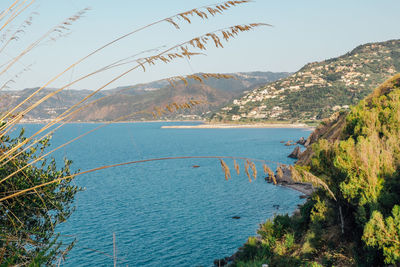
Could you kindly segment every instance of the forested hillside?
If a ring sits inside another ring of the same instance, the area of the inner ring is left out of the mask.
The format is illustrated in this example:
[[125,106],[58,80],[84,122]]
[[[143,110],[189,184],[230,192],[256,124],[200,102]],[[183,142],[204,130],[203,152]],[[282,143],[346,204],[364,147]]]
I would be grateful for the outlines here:
[[298,212],[291,216],[279,215],[262,225],[258,232],[259,238],[251,238],[238,254],[236,266],[259,266],[266,262],[273,266],[383,266],[400,263],[400,92],[400,73],[383,84],[347,113],[343,112],[331,120],[326,122],[317,129],[319,139],[315,141],[311,148],[291,170],[293,179],[305,181],[313,181],[317,186],[326,185],[312,194]]

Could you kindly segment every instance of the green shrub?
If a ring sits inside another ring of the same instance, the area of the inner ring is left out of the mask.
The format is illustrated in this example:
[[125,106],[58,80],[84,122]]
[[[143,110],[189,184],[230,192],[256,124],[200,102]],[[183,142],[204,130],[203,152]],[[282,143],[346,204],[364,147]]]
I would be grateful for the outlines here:
[[[1,212],[0,219],[1,234],[0,245],[0,261],[7,266],[21,264],[29,262],[35,266],[46,265],[51,265],[58,256],[71,248],[72,243],[61,249],[62,243],[58,241],[58,236],[54,230],[57,225],[67,219],[73,211],[73,200],[76,193],[82,189],[70,183],[70,178],[58,183],[54,183],[36,190],[30,194],[26,194],[22,197],[15,197],[2,201],[0,205]],[[14,188],[21,190],[62,177],[71,175],[69,167],[72,161],[66,160],[63,168],[57,169],[54,159],[49,162],[43,160],[39,166],[29,166],[19,173],[0,183],[0,192],[8,192]],[[4,178],[15,171],[24,167],[31,161],[37,158],[39,153],[43,151],[49,144],[49,140],[48,138],[32,149],[22,152],[13,160],[0,167],[0,177]],[[16,145],[24,140],[22,130],[19,137],[13,138],[2,136],[0,149],[5,150]]]

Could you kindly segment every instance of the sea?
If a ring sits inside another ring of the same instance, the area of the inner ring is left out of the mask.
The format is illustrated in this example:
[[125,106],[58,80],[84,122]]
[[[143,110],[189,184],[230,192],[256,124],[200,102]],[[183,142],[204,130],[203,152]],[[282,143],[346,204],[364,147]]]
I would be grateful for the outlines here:
[[[224,159],[231,172],[231,178],[226,180],[218,157],[236,157],[263,160],[274,170],[278,164],[290,164],[294,161],[286,156],[294,149],[285,145],[280,141],[297,140],[310,134],[308,129],[243,128],[225,129],[185,129],[161,128],[165,125],[195,125],[199,122],[154,122],[150,123],[116,123],[104,126],[96,123],[78,123],[66,124],[55,132],[51,140],[51,147],[54,148],[92,130],[97,129],[64,147],[53,154],[59,164],[66,158],[73,160],[72,169],[83,171],[103,166],[141,160],[174,157],[217,157],[207,158],[173,159],[130,164],[106,169],[78,176],[72,182],[85,189],[76,195],[74,204],[76,209],[67,221],[57,226],[56,231],[65,243],[76,241],[75,245],[65,258],[55,264],[62,266],[113,266],[115,260],[118,266],[213,266],[213,261],[233,254],[245,243],[248,237],[257,235],[259,225],[277,214],[293,213],[302,200],[298,198],[302,193],[280,186],[275,186],[265,181],[262,165],[255,161],[257,168],[257,178],[250,182],[244,171],[245,160],[239,159],[240,175],[236,173],[232,159]],[[41,128],[40,124],[22,124],[28,135]]]

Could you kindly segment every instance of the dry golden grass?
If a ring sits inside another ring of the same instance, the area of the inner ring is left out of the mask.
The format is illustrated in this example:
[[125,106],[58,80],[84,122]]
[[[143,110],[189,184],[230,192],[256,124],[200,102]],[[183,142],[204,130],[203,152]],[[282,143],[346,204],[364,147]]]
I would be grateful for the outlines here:
[[[8,179],[22,171],[27,168],[42,160],[56,151],[80,139],[85,136],[102,128],[112,123],[122,121],[132,116],[132,115],[141,113],[144,114],[149,113],[149,111],[140,111],[125,115],[120,117],[115,120],[105,123],[93,129],[82,134],[59,146],[40,156],[31,162],[30,162],[23,167],[19,169],[0,180],[0,183],[2,183]],[[169,112],[171,113],[179,110],[183,106],[190,109],[196,105],[203,103],[200,101],[195,101],[191,101],[198,104],[192,104],[184,103],[178,104],[174,102],[173,104],[176,104],[178,108]],[[169,107],[171,105],[168,105],[164,107],[156,107],[155,109],[159,111],[159,116],[170,111],[165,107]],[[156,119],[157,115],[153,112],[151,112]],[[18,155],[23,152],[18,152],[14,157]],[[12,158],[7,161],[5,162],[10,162]]]
[[[124,66],[129,66],[123,71],[63,112],[36,132],[14,146],[4,150],[0,151],[0,165],[14,164],[20,155],[33,147],[72,120],[80,111],[104,98],[99,99],[89,102],[94,95],[108,86],[135,70],[145,70],[156,64],[168,64],[183,58],[190,60],[193,56],[203,55],[209,45],[222,49],[225,43],[239,34],[268,24],[257,23],[242,25],[237,25],[207,33],[173,46],[146,50],[133,56],[118,60],[108,65],[83,75],[62,86],[57,90],[39,98],[39,93],[89,58],[97,54],[104,49],[138,32],[142,31],[160,23],[168,23],[178,30],[183,23],[191,23],[195,17],[205,20],[210,17],[220,15],[235,6],[251,2],[247,0],[241,1],[226,1],[219,4],[200,7],[165,18],[127,33],[96,49],[76,61],[47,81],[24,100],[0,114],[0,139],[10,134],[26,115],[49,99],[56,96],[62,91],[83,80],[113,68]],[[15,175],[24,176],[30,188],[23,189],[13,186],[8,190],[0,193],[0,205],[16,229],[23,231],[23,223],[12,211],[12,207],[5,207],[4,202],[12,198],[22,197],[26,194],[36,194],[43,203],[42,209],[47,211],[55,209],[46,205],[47,197],[44,188],[49,185],[59,183],[64,180],[68,181],[79,175],[110,168],[131,164],[136,164],[153,161],[198,158],[210,158],[219,159],[227,181],[231,178],[230,170],[224,159],[234,159],[234,167],[238,174],[240,173],[236,159],[245,160],[246,173],[250,181],[249,166],[255,180],[257,176],[257,170],[255,164],[250,159],[215,156],[191,157],[172,157],[134,161],[99,167],[63,177],[59,177],[49,182],[34,184],[25,172],[28,167],[38,163],[56,151],[89,134],[111,123],[123,120],[134,114],[140,113],[159,118],[164,115],[186,109],[190,109],[205,102],[195,100],[182,103],[175,102],[161,107],[157,107],[123,116],[102,125],[70,140],[46,153],[41,154],[33,160],[5,177],[0,177],[0,183],[3,183]],[[27,42],[27,46],[8,62],[0,66],[0,78],[32,51],[44,42],[60,38],[70,25],[79,20],[89,9],[84,9],[76,14],[66,19],[42,35],[31,43]],[[36,0],[16,0],[0,13],[0,32],[12,24],[19,15],[33,4]],[[190,79],[200,82],[210,78],[222,79],[233,78],[228,75],[204,73],[197,75],[190,75],[186,77],[172,77],[168,79],[172,86],[177,82],[181,81],[185,83]],[[12,47],[11,42],[18,39],[18,29],[0,46],[0,54]],[[10,85],[13,80],[1,81],[0,90]],[[22,71],[11,77],[15,79],[20,78]],[[30,25],[32,18],[28,18],[23,25]],[[138,58],[141,54],[146,52],[152,55]],[[7,236],[7,242],[13,242],[12,236]],[[3,256],[4,250],[0,250],[0,263]],[[23,204],[24,198],[16,199]],[[29,243],[34,244],[34,240],[25,240]],[[22,204],[22,208],[28,208]]]
[[280,165],[279,167],[278,165],[277,172],[276,170],[277,175],[276,175],[280,180],[283,176],[283,172]]
[[[221,4],[205,6],[187,11],[155,22],[130,32],[117,38],[95,50],[86,56],[78,60],[63,71],[47,82],[33,93],[25,100],[5,114],[0,120],[4,121],[15,113],[18,108],[19,108],[35,95],[70,70],[88,58],[96,54],[107,47],[127,37],[160,23],[165,22],[172,23],[179,29],[178,23],[174,21],[178,18],[188,17],[186,15],[196,15],[203,19],[208,18],[204,16],[206,9],[212,16],[223,13],[215,11],[218,10],[223,6],[227,9],[237,5],[249,2],[250,1],[228,1]],[[243,31],[247,31],[253,28],[262,25],[260,24],[251,24],[249,25],[238,25],[206,34],[203,36],[197,37],[180,45],[173,47],[162,53],[160,53],[154,56],[147,57],[141,60],[137,60],[138,65],[142,67],[145,70],[144,64],[154,65],[156,60],[157,60],[167,63],[174,59],[186,57],[190,59],[190,57],[199,53],[190,52],[187,47],[184,47],[185,44],[193,43],[195,39],[200,41],[203,50],[205,49],[205,45],[211,36],[213,39],[217,47],[221,45],[216,36],[216,32],[226,31],[230,31],[229,35],[232,37]],[[22,56],[29,52],[48,36],[54,29],[52,29],[21,53]],[[57,29],[66,25],[70,25],[71,21],[79,20],[79,14],[68,19],[55,28]],[[106,86],[125,75],[136,68],[136,67],[110,81]],[[27,113],[21,112],[13,119],[17,122]],[[37,101],[39,104],[34,103],[32,109],[50,97],[45,97],[45,99]],[[22,57],[17,55],[15,63]],[[178,50],[178,52],[173,52],[174,48]],[[189,22],[191,20],[185,20]],[[0,131],[4,131],[1,128]]]
[[220,159],[221,166],[224,172],[225,176],[225,180],[229,180],[231,177],[230,170],[228,166],[223,160],[224,159]]
[[249,171],[250,161],[247,159],[246,159],[244,167],[245,168],[245,172],[249,180],[249,182],[253,182],[252,181]]
[[265,160],[251,159],[241,157],[219,156],[184,156],[180,157],[173,157],[157,158],[140,160],[121,163],[105,166],[100,167],[84,171],[55,179],[46,183],[40,184],[27,189],[7,192],[1,192],[0,194],[5,196],[0,198],[0,202],[15,197],[20,196],[24,194],[35,190],[51,184],[61,182],[61,181],[71,179],[77,176],[105,169],[128,165],[150,162],[170,160],[189,159],[219,159],[222,168],[225,174],[225,179],[228,180],[231,176],[230,170],[228,166],[223,159],[231,159],[235,161],[239,159],[244,161],[244,165],[246,174],[250,182],[252,182],[251,176],[249,170],[250,166],[255,163],[251,161],[257,161],[265,164]]
[[[205,20],[210,17],[220,15],[235,6],[251,2],[245,0],[241,1],[226,1],[222,3],[208,6],[204,6],[173,15],[127,33],[96,49],[69,66],[45,83],[24,100],[1,115],[0,121],[6,122],[0,129],[0,138],[11,132],[24,116],[43,103],[63,90],[87,78],[113,68],[129,64],[133,65],[100,87],[58,116],[35,133],[8,150],[0,152],[0,161],[3,166],[8,163],[13,161],[17,156],[49,136],[55,131],[70,121],[82,109],[95,103],[101,99],[86,103],[88,100],[100,91],[129,73],[140,68],[144,71],[153,65],[161,63],[168,64],[178,59],[186,58],[190,60],[193,56],[202,55],[209,45],[219,48],[224,48],[223,42],[227,42],[241,33],[249,31],[261,26],[270,26],[269,24],[255,23],[233,26],[213,31],[164,49],[150,49],[114,62],[106,66],[84,75],[70,82],[59,89],[46,95],[30,103],[39,92],[64,75],[73,68],[102,50],[138,32],[149,28],[157,24],[165,22],[170,24],[178,30],[183,22],[190,23],[195,17]],[[240,172],[239,164],[235,160],[240,159],[244,161],[244,171],[250,182],[257,177],[257,169],[254,160],[264,163],[264,171],[276,182],[272,172],[262,160],[235,157],[205,156],[203,157],[177,157],[134,161],[96,168],[61,178],[57,178],[50,182],[42,184],[34,185],[30,188],[22,190],[15,189],[8,192],[1,192],[2,196],[0,202],[13,197],[20,196],[27,192],[36,191],[44,186],[83,174],[108,168],[151,161],[175,159],[202,158],[213,158],[220,159],[221,166],[224,172],[226,181],[231,177],[230,169],[222,158],[234,159],[234,168],[239,176]],[[34,49],[55,32],[66,30],[68,26],[80,19],[88,9],[84,9],[51,29],[28,46],[10,62],[0,69],[0,76],[23,57]],[[157,107],[141,112],[151,115],[156,119],[168,113],[176,112],[182,109],[190,109],[205,102],[194,100],[184,103],[171,103],[162,107]],[[29,163],[24,167],[1,179],[0,183],[21,172],[27,167],[33,165],[61,148],[110,123],[120,121],[133,114],[129,114],[85,133],[51,150]],[[222,79],[235,78],[230,75],[220,74],[203,73],[198,75],[178,76],[167,79],[173,87],[181,81],[187,85],[189,79],[201,82],[208,78]],[[15,19],[20,13],[31,5],[34,1],[28,3],[15,0],[0,16],[0,20],[8,16],[0,31]],[[135,58],[145,52],[155,53],[148,57]],[[4,50],[9,44],[7,41],[0,51]],[[51,128],[58,123],[61,123],[55,129]],[[27,107],[23,108],[28,103]]]
[[235,159],[234,161],[234,168],[236,171],[239,176],[240,174],[240,168]]
[[17,0],[13,3],[1,14],[0,19],[1,20],[8,15],[9,12],[11,12],[10,16],[0,28],[0,32],[7,26],[17,17],[30,6],[36,1],[34,0],[30,1],[27,5],[26,3],[27,1],[26,0],[22,2],[21,2]]
[[[184,156],[180,157],[170,157],[149,159],[120,163],[96,168],[84,171],[54,180],[46,183],[33,186],[30,188],[22,190],[17,190],[6,192],[1,192],[2,197],[0,198],[0,202],[15,197],[22,195],[29,192],[37,190],[45,186],[62,181],[62,180],[71,179],[79,175],[85,174],[105,169],[127,165],[158,161],[185,159],[219,159],[224,174],[227,181],[231,178],[231,174],[229,166],[223,159],[233,159],[234,168],[239,176],[240,174],[238,160],[243,160],[244,164],[245,173],[248,178],[249,182],[253,182],[252,177],[256,180],[257,170],[254,161],[257,161],[263,164],[263,169],[265,174],[268,174],[270,180],[276,185],[277,181],[273,172],[269,166],[267,165],[265,160],[242,158],[244,157],[216,156]],[[311,182],[314,186],[324,188],[335,201],[336,199],[333,193],[326,184],[322,180],[308,172],[303,170],[297,170],[294,166],[289,166],[293,180],[299,182]],[[280,167],[277,167],[277,172],[282,171]],[[96,130],[95,129],[84,134],[85,135]],[[80,137],[78,137],[70,141],[71,142],[76,140]],[[250,168],[252,171],[252,176],[250,173]],[[278,178],[279,174],[277,174]]]
[[296,167],[290,165],[290,170],[292,174],[292,177],[294,181],[303,182],[309,182],[313,184],[314,186],[321,187],[336,201],[336,197],[325,182],[311,173],[302,169],[299,170],[295,168]]
[[264,174],[267,174],[268,176],[269,181],[272,181],[270,180],[274,181],[274,184],[276,184],[275,176],[271,169],[264,163],[263,166]]
[[[139,67],[144,65],[146,63],[150,65],[154,65],[158,61],[165,62],[160,58],[163,58],[165,54],[168,55],[173,55],[172,59],[179,57],[186,57],[189,59],[191,58],[189,57],[197,54],[189,51],[186,46],[191,41],[186,41],[186,42],[176,45],[154,56],[148,57],[146,58],[146,62],[142,63],[138,60],[137,65],[124,72],[102,86],[94,91],[83,99],[74,105],[54,120],[33,135],[33,137],[41,133],[52,125],[57,121],[64,115],[97,93],[111,84]],[[25,110],[19,113],[10,121],[3,126],[4,130],[0,128],[0,137],[8,133],[15,125],[18,122],[23,118],[23,116],[46,100],[55,95],[67,87],[66,85],[58,90],[50,93],[30,106]],[[237,34],[242,31],[247,31],[256,27],[261,26],[265,24],[251,24],[242,26],[238,25],[227,28],[230,29]],[[13,148],[4,155],[6,157],[13,153],[21,147],[25,145],[32,140],[32,136],[26,139],[20,145]],[[206,46],[208,41],[207,36],[210,34],[209,33],[202,35],[202,40]],[[40,88],[34,93],[28,97],[28,99],[32,97],[40,90]],[[10,112],[8,112],[4,117],[9,116]],[[170,52],[176,50],[175,54]],[[221,32],[224,30],[219,30],[216,32]],[[218,44],[214,42],[214,43],[218,48]],[[20,106],[23,101],[16,106]],[[69,83],[68,85],[69,86],[74,83]],[[171,60],[168,60],[167,63],[171,62]],[[207,75],[210,77],[210,74]]]
[[223,74],[211,73],[202,73],[197,75],[195,74],[185,76],[187,77],[182,76],[178,76],[167,78],[167,80],[170,84],[172,87],[176,87],[176,83],[180,81],[181,81],[186,85],[184,86],[188,86],[188,79],[192,79],[201,83],[210,78],[221,79],[236,79],[236,77],[232,75]]
[[254,162],[250,162],[250,168],[251,168],[254,179],[255,181],[257,177],[257,170],[256,166]]

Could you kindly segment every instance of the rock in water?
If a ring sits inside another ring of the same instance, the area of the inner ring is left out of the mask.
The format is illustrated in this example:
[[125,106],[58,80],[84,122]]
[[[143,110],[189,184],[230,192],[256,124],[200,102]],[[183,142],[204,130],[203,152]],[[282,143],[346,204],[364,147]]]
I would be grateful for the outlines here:
[[290,140],[286,142],[285,145],[286,146],[291,146],[297,144],[292,140]]
[[303,137],[301,137],[296,143],[301,145],[305,145],[305,144],[307,140]]
[[301,150],[299,146],[296,146],[292,152],[288,157],[291,158],[297,159],[299,158],[301,154]]

